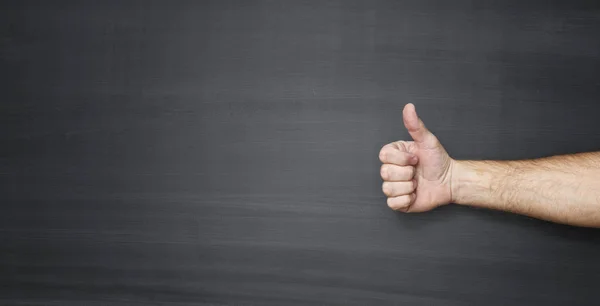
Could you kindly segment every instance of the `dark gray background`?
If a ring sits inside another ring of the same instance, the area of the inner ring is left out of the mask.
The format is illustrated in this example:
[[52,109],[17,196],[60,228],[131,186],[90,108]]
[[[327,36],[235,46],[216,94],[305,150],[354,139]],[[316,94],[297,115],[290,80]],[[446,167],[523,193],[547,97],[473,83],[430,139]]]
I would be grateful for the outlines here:
[[383,144],[408,137],[401,120],[401,108],[413,101],[420,115],[456,159],[515,159],[600,149],[600,3],[596,1],[160,1],[2,2],[0,17],[1,102],[0,107],[0,304],[86,305],[167,303],[225,305],[307,304],[344,305],[569,305],[598,303],[600,280],[600,233],[498,212],[450,206],[424,214],[403,215],[389,210],[380,189],[378,152]]

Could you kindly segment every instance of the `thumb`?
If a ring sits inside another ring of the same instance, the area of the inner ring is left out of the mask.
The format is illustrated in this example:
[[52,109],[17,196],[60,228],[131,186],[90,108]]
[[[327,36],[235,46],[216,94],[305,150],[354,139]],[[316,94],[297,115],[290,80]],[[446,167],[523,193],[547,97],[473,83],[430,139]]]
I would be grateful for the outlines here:
[[403,118],[404,124],[409,133],[415,142],[421,145],[435,145],[432,143],[435,139],[435,136],[427,129],[421,119],[417,115],[415,107],[412,103],[408,103],[403,110]]

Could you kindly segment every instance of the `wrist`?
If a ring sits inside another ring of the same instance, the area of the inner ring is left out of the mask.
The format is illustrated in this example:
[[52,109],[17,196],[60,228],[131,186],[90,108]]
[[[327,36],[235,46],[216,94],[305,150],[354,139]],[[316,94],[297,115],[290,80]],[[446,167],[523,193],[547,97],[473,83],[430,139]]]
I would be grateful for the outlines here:
[[463,171],[464,171],[460,165],[459,166],[460,161],[452,159],[450,167],[451,167],[450,192],[451,196],[451,203],[453,203],[458,204],[459,192],[459,187],[458,185],[460,181],[459,177],[463,174],[458,172]]
[[476,201],[475,197],[483,195],[485,192],[489,191],[489,179],[485,172],[481,170],[477,171],[477,161],[453,160],[452,164],[451,193],[452,203],[459,204],[471,204],[471,202]]

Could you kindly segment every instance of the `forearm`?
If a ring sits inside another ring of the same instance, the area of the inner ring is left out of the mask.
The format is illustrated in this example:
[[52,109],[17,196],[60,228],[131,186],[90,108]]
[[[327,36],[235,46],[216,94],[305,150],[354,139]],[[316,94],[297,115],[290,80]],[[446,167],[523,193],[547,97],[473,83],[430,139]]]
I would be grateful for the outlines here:
[[556,156],[530,160],[510,161],[454,161],[453,165],[451,185],[453,203],[508,211],[550,221],[580,226],[600,227],[600,152]]

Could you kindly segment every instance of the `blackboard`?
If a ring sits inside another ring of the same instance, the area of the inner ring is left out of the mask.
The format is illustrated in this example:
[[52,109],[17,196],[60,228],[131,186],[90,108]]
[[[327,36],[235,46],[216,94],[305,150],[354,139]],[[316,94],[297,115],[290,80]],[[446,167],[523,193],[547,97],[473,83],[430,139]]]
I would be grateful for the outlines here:
[[380,187],[378,151],[387,142],[409,138],[401,119],[401,108],[410,102],[455,159],[519,159],[600,149],[600,1],[259,1],[2,1],[0,12],[0,55],[2,86],[0,105],[0,305],[308,305],[597,305],[600,280],[600,233],[596,230],[571,227],[500,212],[451,205],[423,214],[401,214],[388,209]]

